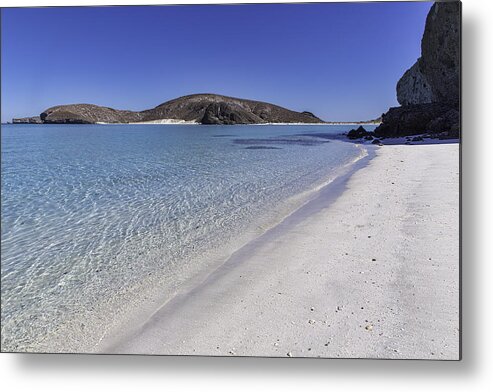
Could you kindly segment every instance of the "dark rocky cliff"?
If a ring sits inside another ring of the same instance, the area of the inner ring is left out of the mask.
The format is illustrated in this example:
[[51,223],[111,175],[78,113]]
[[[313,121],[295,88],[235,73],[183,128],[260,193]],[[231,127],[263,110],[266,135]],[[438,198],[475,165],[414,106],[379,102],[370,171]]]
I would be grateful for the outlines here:
[[461,3],[456,1],[435,3],[431,8],[426,20],[425,30],[421,43],[421,56],[411,68],[407,70],[397,84],[397,100],[402,106],[390,109],[382,117],[382,124],[375,130],[375,134],[382,137],[410,135],[429,132],[434,133],[443,133],[451,137],[458,137],[460,132],[460,25]]
[[115,109],[88,104],[78,104],[55,106],[44,111],[40,116],[40,122],[51,124],[83,124],[106,123],[122,123],[152,121],[167,119],[192,121],[203,124],[218,124],[222,125],[272,123],[319,123],[323,121],[309,112],[296,112],[268,103],[229,97],[213,94],[196,94],[178,98],[164,103],[152,109],[136,112]]

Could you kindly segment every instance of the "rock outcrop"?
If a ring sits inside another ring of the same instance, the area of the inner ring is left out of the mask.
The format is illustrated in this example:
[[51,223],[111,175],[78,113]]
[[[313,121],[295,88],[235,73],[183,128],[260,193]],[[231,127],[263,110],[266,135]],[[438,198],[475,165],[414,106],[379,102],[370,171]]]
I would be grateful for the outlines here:
[[248,111],[243,110],[241,106],[234,104],[223,102],[215,102],[207,105],[205,109],[204,113],[200,122],[203,124],[223,124],[227,125],[236,124],[250,124],[259,122],[259,117]]
[[137,112],[115,109],[89,104],[76,104],[51,107],[40,114],[39,122],[50,124],[78,124],[143,122],[165,120],[189,121],[204,124],[218,124],[222,125],[272,123],[322,123],[323,121],[309,112],[296,112],[268,103],[229,97],[213,94],[196,94],[178,98],[164,103],[152,109]]
[[366,131],[362,126],[360,126],[356,129],[352,129],[347,133],[347,137],[350,139],[355,140],[353,139],[358,139],[366,137],[372,137],[374,133]]
[[431,103],[435,101],[436,99],[434,95],[430,84],[421,69],[419,60],[408,70],[404,74],[397,84],[397,99],[399,103],[404,106],[416,104]]
[[448,132],[452,135],[459,136],[460,126],[460,25],[461,3],[456,1],[435,3],[431,8],[426,20],[425,30],[421,43],[421,56],[411,68],[407,70],[397,84],[397,99],[401,107],[391,108],[386,114],[382,115],[382,123],[375,131],[375,135],[384,137],[395,136],[402,136],[428,132],[437,133]]
[[460,116],[458,111],[443,103],[427,103],[423,104],[419,104],[390,108],[388,112],[384,114],[382,124],[373,131],[377,137],[392,137],[407,136],[426,133],[434,133],[449,132],[451,136],[459,137],[459,130]]
[[41,124],[42,122],[40,117],[38,115],[37,117],[33,117],[17,118],[12,119],[12,123],[15,124]]

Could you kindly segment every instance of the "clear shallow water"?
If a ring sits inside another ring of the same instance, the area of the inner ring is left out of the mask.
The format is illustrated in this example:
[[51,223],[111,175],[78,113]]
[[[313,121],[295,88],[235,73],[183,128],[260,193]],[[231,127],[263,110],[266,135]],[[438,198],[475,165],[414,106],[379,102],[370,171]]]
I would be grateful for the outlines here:
[[2,125],[2,196],[1,213],[2,345],[5,350],[22,350],[35,348],[66,319],[82,314],[81,309],[92,309],[95,303],[109,298],[153,274],[174,278],[173,271],[184,271],[187,263],[197,262],[198,256],[237,237],[269,212],[277,209],[291,197],[323,183],[338,168],[355,160],[363,152],[356,145],[331,139],[329,135],[349,130],[353,126],[199,126],[177,125]]

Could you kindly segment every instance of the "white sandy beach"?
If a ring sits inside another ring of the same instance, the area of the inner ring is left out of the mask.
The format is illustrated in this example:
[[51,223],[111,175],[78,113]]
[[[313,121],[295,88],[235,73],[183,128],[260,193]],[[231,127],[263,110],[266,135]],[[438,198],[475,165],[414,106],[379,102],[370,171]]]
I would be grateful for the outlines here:
[[101,352],[162,354],[306,357],[459,359],[459,144],[454,144],[391,145],[378,148],[376,157],[341,185],[342,194],[334,200],[323,193],[275,228],[238,251],[191,290],[180,293],[162,307],[129,336],[101,345]]

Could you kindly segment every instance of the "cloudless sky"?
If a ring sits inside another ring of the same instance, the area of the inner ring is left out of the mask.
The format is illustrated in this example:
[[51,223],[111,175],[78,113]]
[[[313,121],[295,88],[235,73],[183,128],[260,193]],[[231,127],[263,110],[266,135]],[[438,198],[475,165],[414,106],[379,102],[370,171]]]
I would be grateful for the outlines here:
[[364,3],[288,4],[108,7],[22,8],[2,9],[1,94],[2,122],[10,121],[12,117],[37,115],[50,106],[72,103],[92,103],[119,109],[144,110],[182,95],[209,92],[270,102],[298,111],[309,110],[325,120],[341,121],[373,119],[396,104],[395,87],[398,80],[420,55],[420,43],[431,2]]

